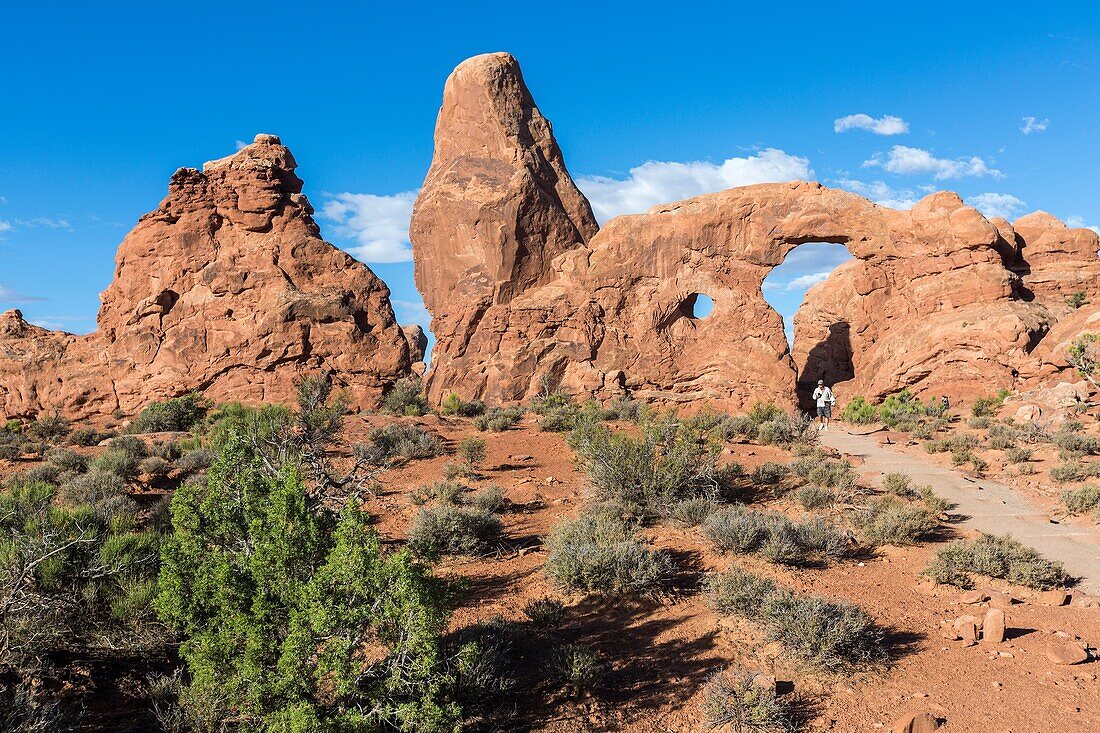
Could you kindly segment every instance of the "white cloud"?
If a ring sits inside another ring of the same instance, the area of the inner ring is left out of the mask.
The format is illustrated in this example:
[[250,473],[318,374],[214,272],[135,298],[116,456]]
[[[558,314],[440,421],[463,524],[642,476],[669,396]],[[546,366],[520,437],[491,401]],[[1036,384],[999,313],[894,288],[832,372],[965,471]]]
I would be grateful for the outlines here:
[[888,136],[909,133],[908,123],[901,118],[895,116],[887,115],[877,119],[862,113],[858,113],[839,118],[834,121],[834,132],[841,133],[852,130],[866,130],[878,135]]
[[936,180],[953,178],[989,176],[1000,178],[1004,175],[998,170],[989,168],[982,158],[975,156],[952,159],[937,158],[928,151],[922,149],[895,145],[885,157],[880,152],[863,163],[863,167],[882,167],[889,172],[902,175],[931,173]]
[[43,298],[25,295],[0,284],[0,303],[6,302],[9,303],[25,303],[39,301],[43,300]]
[[413,301],[398,299],[393,299],[391,302],[394,308],[399,323],[404,325],[415,324],[419,325],[427,331],[430,327],[431,317],[422,300]]
[[976,208],[988,217],[999,217],[1010,220],[1026,207],[1026,203],[1015,195],[998,193],[984,193],[966,198],[967,203]]
[[235,142],[235,148],[238,152],[250,144],[242,140],[237,139]]
[[87,333],[95,330],[95,317],[63,315],[47,315],[36,319],[30,320],[30,324],[51,330],[75,333]]
[[6,221],[0,220],[0,234],[10,231],[12,227],[11,223]]
[[1066,217],[1065,222],[1070,228],[1086,228],[1100,234],[1100,226],[1092,225],[1086,225],[1083,217],[1076,215],[1071,215]]
[[[910,209],[916,204],[920,197],[915,190],[908,188],[894,188],[882,181],[863,182],[858,180],[848,179],[839,179],[834,182],[845,189],[861,195],[872,200],[876,204],[890,208],[905,210]],[[921,190],[926,187],[916,187]]]
[[412,261],[412,250],[408,235],[409,224],[413,205],[418,191],[409,191],[388,196],[369,194],[341,193],[333,196],[322,206],[321,217],[335,223],[335,232],[340,236],[355,240],[359,244],[347,250],[360,261],[371,263],[391,263]]
[[769,148],[749,157],[730,158],[719,164],[701,161],[689,162],[672,162],[650,161],[631,169],[628,179],[618,179],[598,175],[581,176],[576,179],[577,184],[587,196],[599,221],[603,223],[618,215],[644,212],[653,206],[739,186],[769,182],[784,182],[797,179],[813,179],[814,175],[807,158],[790,155],[781,150]]
[[785,289],[789,291],[795,291],[807,289],[818,283],[822,282],[828,278],[830,271],[825,271],[805,275],[795,278],[786,284]]
[[71,230],[72,226],[65,218],[59,218],[38,217],[27,220],[15,219],[16,225],[28,228],[45,228]]
[[786,283],[773,282],[766,280],[762,285],[762,290],[773,291],[804,291],[816,284],[825,281],[831,273],[831,270],[825,270],[796,277]]
[[1033,116],[1026,116],[1021,119],[1023,124],[1020,128],[1021,132],[1026,135],[1035,132],[1042,132],[1046,130],[1050,124],[1050,120],[1045,118],[1040,120]]

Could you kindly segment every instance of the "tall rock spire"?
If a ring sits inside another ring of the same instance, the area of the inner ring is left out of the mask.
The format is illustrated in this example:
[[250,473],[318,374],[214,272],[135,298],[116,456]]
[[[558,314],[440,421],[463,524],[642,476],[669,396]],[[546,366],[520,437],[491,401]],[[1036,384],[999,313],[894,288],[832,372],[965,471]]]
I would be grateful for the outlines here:
[[540,112],[526,86],[516,59],[503,52],[473,57],[459,65],[447,80],[436,127],[433,161],[414,208],[410,232],[414,251],[416,283],[433,318],[432,328],[437,340],[433,354],[429,385],[450,370],[454,359],[461,356],[489,307],[508,303],[521,292],[550,281],[552,260],[566,251],[583,247],[599,228],[590,206],[569,175],[549,121]]

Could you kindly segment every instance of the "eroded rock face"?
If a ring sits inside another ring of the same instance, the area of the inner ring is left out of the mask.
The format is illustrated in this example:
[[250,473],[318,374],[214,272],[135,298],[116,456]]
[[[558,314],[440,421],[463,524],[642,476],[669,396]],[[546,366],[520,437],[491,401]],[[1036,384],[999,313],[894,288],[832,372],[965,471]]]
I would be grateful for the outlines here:
[[1087,228],[1071,228],[1052,215],[1041,210],[1017,219],[1012,226],[1018,255],[1008,266],[1019,273],[1030,297],[1051,307],[1064,307],[1066,299],[1082,292],[1092,304],[1100,301],[1100,236]]
[[408,324],[400,327],[409,349],[409,355],[412,371],[422,377],[426,370],[425,360],[429,342],[427,334],[419,324]]
[[[1087,229],[1072,229],[1045,212],[1035,212],[1010,224],[1002,219],[990,220],[998,235],[989,243],[1000,254],[1010,276],[1006,293],[991,292],[987,278],[1005,279],[986,267],[984,272],[967,268],[944,278],[947,271],[911,253],[889,264],[895,283],[924,279],[932,286],[919,289],[920,299],[912,300],[910,287],[893,288],[893,295],[879,302],[869,300],[853,284],[866,273],[866,262],[847,263],[810,291],[795,318],[795,360],[804,381],[820,378],[842,382],[842,391],[878,398],[907,386],[967,399],[1018,385],[1023,378],[1031,388],[1067,370],[1064,351],[1068,341],[1086,329],[1091,317],[1090,306],[1075,312],[1066,299],[1079,292],[1093,302],[1100,294],[1100,263],[1097,234]],[[830,345],[829,329],[842,320],[847,320],[853,367]],[[935,307],[952,293],[974,295],[969,304],[959,303],[948,311]],[[884,324],[895,339],[882,334]],[[915,215],[928,198],[913,209]]]
[[[291,153],[275,136],[263,135],[231,157],[207,163],[201,171],[183,167],[172,176],[168,196],[127,235],[117,252],[115,279],[103,294],[97,333],[79,340],[64,334],[35,333],[23,354],[38,353],[50,343],[47,374],[40,379],[28,374],[26,364],[45,363],[42,356],[21,356],[21,365],[8,365],[39,385],[23,389],[24,410],[84,407],[132,413],[151,401],[199,389],[214,400],[283,401],[292,398],[296,379],[326,370],[363,406],[377,403],[385,387],[410,371],[409,345],[395,321],[386,286],[368,268],[321,239]],[[84,371],[93,373],[92,393],[81,401],[43,385],[50,380],[66,383]]]
[[48,408],[69,413],[84,411],[110,411],[115,408],[109,392],[103,389],[105,375],[93,349],[91,338],[51,331],[28,323],[18,309],[0,314],[0,418],[31,417]]
[[1004,240],[1001,229],[949,192],[927,196],[910,211],[879,210],[891,223],[894,252],[873,242],[868,252],[849,247],[857,259],[837,268],[826,281],[811,288],[794,319],[795,331],[794,357],[802,383],[807,386],[820,378],[838,386],[842,402],[855,393],[877,399],[910,386],[919,392],[967,399],[1011,386],[1027,356],[1053,319],[1042,305],[1023,301],[1019,276],[1003,267]]
[[[987,391],[1011,382],[1015,362],[1047,324],[1043,309],[1019,300],[1020,279],[1004,267],[1006,243],[1000,230],[952,193],[930,195],[910,212],[887,210],[855,195],[804,182],[750,186],[656,207],[645,214],[615,218],[597,233],[586,226],[588,206],[578,204],[569,181],[566,196],[549,194],[569,180],[552,139],[503,134],[522,120],[540,118],[511,57],[494,55],[465,61],[449,79],[436,132],[436,158],[420,195],[411,227],[418,279],[437,335],[429,395],[437,402],[450,393],[493,401],[523,400],[535,393],[546,378],[578,394],[609,396],[626,390],[643,399],[674,403],[708,402],[738,410],[760,399],[790,403],[795,397],[795,361],[804,366],[814,361],[813,346],[791,360],[779,315],[764,301],[759,285],[795,246],[807,242],[844,243],[857,259],[836,278],[840,288],[823,288],[801,323],[810,344],[826,344],[830,354],[816,361],[837,364],[847,356],[868,394],[884,394],[912,384],[953,394],[981,387]],[[710,295],[716,306],[707,318],[693,317],[695,295]],[[519,270],[498,265],[527,250],[540,253]]]
[[1022,371],[1022,376],[1032,381],[1036,379],[1049,382],[1049,378],[1060,373],[1067,375],[1073,374],[1067,358],[1067,349],[1077,338],[1086,333],[1100,333],[1100,303],[1094,304],[1090,303],[1078,309],[1064,313],[1043,338],[1033,352],[1033,358],[1027,368]]
[[441,385],[472,383],[483,376],[463,374],[465,352],[486,347],[474,344],[500,316],[493,311],[528,290],[549,281],[552,261],[564,252],[583,246],[599,228],[590,207],[568,174],[548,120],[538,110],[524,82],[517,61],[508,54],[498,53],[477,56],[459,65],[447,80],[437,124],[433,162],[415,206],[411,225],[416,283],[433,318],[432,329],[437,338],[428,385],[431,397],[442,400]]

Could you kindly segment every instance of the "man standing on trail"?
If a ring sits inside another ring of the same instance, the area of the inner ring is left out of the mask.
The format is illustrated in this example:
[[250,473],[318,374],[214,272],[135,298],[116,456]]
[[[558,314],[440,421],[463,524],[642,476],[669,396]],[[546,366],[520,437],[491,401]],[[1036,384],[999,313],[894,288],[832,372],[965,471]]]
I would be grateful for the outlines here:
[[824,381],[819,379],[817,386],[813,394],[813,398],[816,403],[817,416],[819,421],[818,428],[820,430],[828,431],[832,408],[835,403],[835,398],[830,388],[824,384]]

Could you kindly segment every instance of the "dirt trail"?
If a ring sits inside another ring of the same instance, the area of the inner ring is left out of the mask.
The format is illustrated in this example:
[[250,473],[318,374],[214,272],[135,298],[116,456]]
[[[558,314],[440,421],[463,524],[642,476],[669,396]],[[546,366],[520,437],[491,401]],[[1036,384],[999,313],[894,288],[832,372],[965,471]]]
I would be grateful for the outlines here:
[[988,533],[1009,534],[1050,558],[1062,561],[1070,575],[1080,578],[1079,589],[1089,593],[1100,593],[1100,531],[1051,522],[1046,514],[1041,512],[1011,487],[986,479],[972,480],[954,471],[880,444],[873,436],[853,434],[835,426],[831,431],[821,433],[822,442],[826,445],[863,460],[863,465],[856,467],[863,474],[879,474],[889,472],[905,472],[918,484],[930,484],[938,495],[956,504],[955,512],[966,517],[963,526]]

